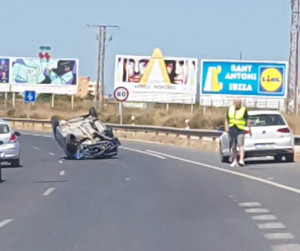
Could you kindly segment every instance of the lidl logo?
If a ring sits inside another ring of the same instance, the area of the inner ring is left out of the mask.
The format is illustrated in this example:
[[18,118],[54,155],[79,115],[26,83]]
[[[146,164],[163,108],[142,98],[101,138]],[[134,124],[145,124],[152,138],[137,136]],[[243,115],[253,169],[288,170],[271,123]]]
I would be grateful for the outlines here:
[[220,66],[216,66],[218,67],[209,67],[208,70],[204,86],[204,91],[207,92],[220,92],[223,88],[223,83],[219,82],[219,77],[218,77],[222,70],[222,67]]
[[260,75],[259,92],[262,93],[268,94],[281,93],[283,90],[283,71],[282,67],[261,67],[260,70]]

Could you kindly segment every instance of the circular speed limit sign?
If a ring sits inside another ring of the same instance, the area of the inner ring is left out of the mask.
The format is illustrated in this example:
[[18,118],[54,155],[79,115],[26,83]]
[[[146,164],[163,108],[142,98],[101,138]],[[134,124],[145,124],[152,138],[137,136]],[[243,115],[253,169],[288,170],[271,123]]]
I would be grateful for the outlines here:
[[119,87],[115,89],[114,92],[114,98],[118,101],[122,102],[126,101],[129,95],[129,91],[124,87]]

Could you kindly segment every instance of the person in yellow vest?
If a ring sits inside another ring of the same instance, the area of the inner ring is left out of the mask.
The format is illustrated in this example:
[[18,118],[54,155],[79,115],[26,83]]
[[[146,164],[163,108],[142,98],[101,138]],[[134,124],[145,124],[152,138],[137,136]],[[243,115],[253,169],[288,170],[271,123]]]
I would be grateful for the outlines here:
[[[229,138],[232,155],[232,162],[229,166],[234,167],[238,165],[243,166],[245,165],[244,158],[244,143],[245,133],[245,129],[247,126],[251,137],[252,135],[250,122],[248,118],[248,113],[246,108],[242,106],[242,100],[238,99],[234,101],[234,105],[229,107],[227,114],[227,118],[225,120],[225,131],[229,133]],[[237,161],[237,147],[239,147],[239,154],[240,158],[238,163]]]

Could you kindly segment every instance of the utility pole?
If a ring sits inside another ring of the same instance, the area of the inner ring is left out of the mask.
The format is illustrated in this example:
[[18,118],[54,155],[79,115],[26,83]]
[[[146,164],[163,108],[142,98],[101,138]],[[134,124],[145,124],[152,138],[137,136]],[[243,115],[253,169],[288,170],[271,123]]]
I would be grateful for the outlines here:
[[298,51],[299,29],[299,0],[291,0],[291,16],[290,39],[290,46],[289,61],[288,84],[287,109],[287,111],[293,113],[294,115],[298,115],[298,101],[299,97],[298,80]]
[[103,108],[104,98],[104,69],[105,51],[106,31],[107,28],[119,28],[119,26],[117,25],[88,25],[88,27],[97,27],[98,29],[97,39],[98,41],[98,61],[97,74],[96,91],[95,95],[96,107],[97,111],[99,111]]

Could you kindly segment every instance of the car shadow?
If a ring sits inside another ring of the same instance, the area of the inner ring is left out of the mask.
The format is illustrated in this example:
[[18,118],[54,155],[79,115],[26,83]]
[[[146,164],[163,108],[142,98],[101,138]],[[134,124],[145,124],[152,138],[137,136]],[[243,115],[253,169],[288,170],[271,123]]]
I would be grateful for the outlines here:
[[66,156],[62,157],[61,156],[60,160],[73,161],[81,161],[96,160],[101,160],[112,159],[112,160],[116,159],[120,159],[119,156],[114,156],[110,157],[106,156],[107,157],[102,157],[87,159],[78,159],[70,158]]
[[0,163],[0,168],[6,169],[13,168],[23,168],[23,165],[15,166],[10,165],[12,164],[4,163]]

